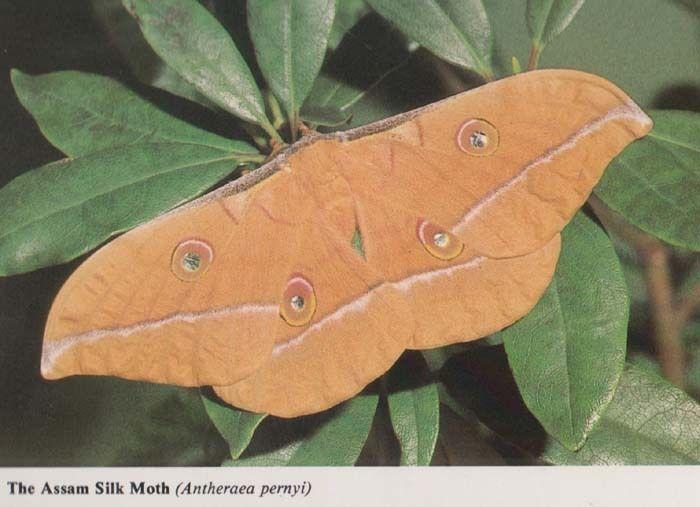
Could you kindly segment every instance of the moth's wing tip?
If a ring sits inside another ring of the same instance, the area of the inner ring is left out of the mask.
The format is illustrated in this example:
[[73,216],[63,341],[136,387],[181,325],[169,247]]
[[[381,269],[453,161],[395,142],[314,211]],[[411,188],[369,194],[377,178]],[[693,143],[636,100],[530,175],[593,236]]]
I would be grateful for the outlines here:
[[80,372],[68,372],[61,368],[57,368],[57,360],[62,353],[56,349],[56,343],[52,343],[52,340],[47,340],[45,337],[44,341],[40,363],[40,372],[42,377],[47,380],[55,380],[79,373]]

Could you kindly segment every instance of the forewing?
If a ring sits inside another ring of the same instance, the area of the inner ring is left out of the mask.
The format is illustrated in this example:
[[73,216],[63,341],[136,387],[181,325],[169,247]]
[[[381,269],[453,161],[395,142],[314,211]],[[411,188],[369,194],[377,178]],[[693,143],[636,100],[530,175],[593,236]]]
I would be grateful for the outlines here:
[[[297,235],[299,224],[311,212],[306,199],[285,200],[289,174],[280,172],[245,192],[229,196],[219,192],[134,229],[106,245],[84,262],[66,283],[54,301],[45,332],[41,372],[47,379],[76,374],[115,375],[125,378],[183,385],[221,384],[234,382],[253,372],[270,354],[279,317],[279,287],[285,283],[295,242],[280,240]],[[185,244],[185,250],[190,249],[189,242],[200,247],[199,255],[213,254],[210,264],[189,282],[178,277],[178,246]],[[263,203],[274,200],[297,219],[297,223],[280,221],[269,215]]]
[[[359,199],[384,200],[386,207],[402,207],[441,224],[462,239],[468,252],[493,258],[504,258],[527,254],[541,248],[557,234],[583,204],[610,161],[630,143],[648,132],[652,125],[650,120],[626,94],[605,79],[578,71],[546,70],[516,75],[452,97],[413,113],[392,128],[345,143],[346,158],[367,161],[371,166],[347,171],[346,175]],[[459,136],[466,124],[475,119],[494,126],[498,138],[491,137],[482,153],[469,147],[469,138]]]

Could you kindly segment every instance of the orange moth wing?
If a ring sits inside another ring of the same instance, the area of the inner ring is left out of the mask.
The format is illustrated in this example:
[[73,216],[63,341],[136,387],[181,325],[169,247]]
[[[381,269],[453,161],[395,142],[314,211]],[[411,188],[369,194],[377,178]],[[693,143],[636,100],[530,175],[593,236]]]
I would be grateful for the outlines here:
[[288,417],[321,411],[351,397],[388,369],[406,348],[426,348],[479,338],[515,322],[534,306],[550,282],[559,253],[560,231],[585,201],[609,162],[629,143],[647,133],[652,121],[620,90],[602,78],[575,71],[551,70],[521,74],[468,91],[421,109],[351,131],[307,137],[252,174],[122,235],[89,258],[66,283],[53,304],[45,334],[41,371],[47,379],[76,374],[101,374],[184,385],[213,385],[219,396],[238,407]]

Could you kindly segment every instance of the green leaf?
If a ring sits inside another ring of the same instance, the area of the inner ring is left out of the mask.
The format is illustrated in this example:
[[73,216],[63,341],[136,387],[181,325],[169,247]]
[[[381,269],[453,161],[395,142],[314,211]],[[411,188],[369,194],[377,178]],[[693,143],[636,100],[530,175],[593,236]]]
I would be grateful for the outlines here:
[[[181,387],[129,382],[113,378],[90,379],[93,385],[73,392],[73,403],[79,398],[82,410],[89,410],[90,418],[84,422],[91,428],[82,427],[78,431],[87,434],[87,442],[82,447],[75,449],[73,457],[76,465],[84,466],[98,462],[106,466],[122,465],[143,466],[147,464],[185,466],[208,464],[207,458],[211,426],[195,390]],[[99,397],[85,396],[86,391],[99,393]]]
[[553,441],[549,442],[543,453],[543,458],[551,463],[563,465],[665,465],[700,464],[700,405],[687,395],[660,377],[641,368],[628,364],[613,400],[597,428],[591,433],[585,446],[574,454]]
[[245,142],[227,139],[195,127],[164,112],[117,81],[104,76],[72,71],[63,71],[37,76],[31,76],[14,69],[11,74],[13,84],[21,102],[35,119],[45,137],[55,146],[69,156],[77,157],[115,146],[149,142],[166,142],[205,146],[242,155],[254,155],[258,152]]
[[272,135],[273,129],[266,116],[262,96],[246,63],[226,31],[207,9],[194,0],[123,0],[124,6],[137,20],[146,39],[158,55],[179,74],[200,92],[222,108],[243,119],[259,124]]
[[587,436],[598,421],[612,398],[621,375],[625,356],[629,304],[624,276],[612,244],[602,230],[582,213],[578,213],[562,233],[563,244],[555,275],[546,293],[530,313],[510,327],[501,332],[510,365],[525,403],[547,431],[569,448],[575,450],[582,446]]
[[513,56],[511,61],[512,71],[513,74],[518,74],[522,72],[522,68],[520,63],[518,59],[514,56]]
[[366,91],[327,75],[321,74],[317,79],[307,100],[303,106],[301,113],[304,117],[314,116],[314,111],[330,109],[334,110],[341,114],[349,114],[348,112],[352,106],[365,95]]
[[490,24],[482,0],[368,0],[369,4],[381,15],[394,23],[408,36],[442,59],[459,66],[476,71],[488,80],[494,75],[491,66],[492,37]]
[[432,349],[421,350],[421,353],[429,369],[433,373],[438,373],[450,358],[463,352],[469,348],[471,344],[465,343],[456,343],[454,344]]
[[345,35],[361,18],[367,14],[370,10],[367,4],[364,0],[342,0],[337,2],[335,16],[328,39],[328,47],[332,50],[336,49]]
[[209,417],[219,432],[229,445],[231,458],[238,459],[250,442],[256,429],[266,416],[266,414],[253,413],[237,409],[227,405],[220,404],[202,395],[201,398],[205,409]]
[[133,227],[187,201],[206,190],[233,171],[238,164],[240,156],[210,147],[177,143],[141,143],[109,149],[82,157],[58,161],[20,175],[0,190],[0,276],[23,272],[68,261],[88,251],[115,234]]
[[[345,115],[352,115],[351,122],[356,126],[386,117],[397,112],[395,105],[389,104],[385,97],[368,97],[385,79],[408,62],[410,56],[404,36],[380,17],[368,16],[360,22],[356,28],[359,35],[345,38],[335,51],[314,83],[313,87],[302,108],[301,115],[320,109],[332,108]],[[357,104],[364,100],[365,104]]]
[[209,465],[220,462],[225,446],[208,419],[196,390],[171,386],[129,381],[111,377],[71,377],[60,382],[25,384],[21,411],[12,416],[20,424],[13,424],[12,420],[4,421],[0,466],[186,466]]
[[547,435],[522,402],[500,346],[471,350],[460,357],[453,358],[446,367],[442,380],[445,388],[441,391],[450,407],[468,420],[472,414],[508,442],[547,462],[563,465],[661,465],[700,463],[700,405],[687,395],[657,375],[637,366],[627,364],[614,396],[596,427],[591,431],[586,442],[578,451],[572,452]]
[[430,464],[438,437],[440,422],[440,405],[437,386],[432,380],[426,362],[418,352],[406,356],[391,369],[386,380],[389,411],[394,431],[401,445],[401,465],[426,466]]
[[119,51],[135,77],[142,82],[195,102],[210,108],[214,106],[211,102],[202,95],[191,85],[183,79],[156,54],[144,38],[138,24],[124,7],[121,0],[89,0],[94,14],[109,40]]
[[534,46],[540,50],[562,32],[566,29],[586,0],[528,0],[526,15],[529,33]]
[[327,47],[327,42],[334,16],[335,0],[249,0],[247,5],[248,13],[248,23],[260,68],[272,90],[281,101],[290,118],[296,119],[303,102],[311,90],[313,83],[321,68]]
[[430,465],[435,466],[497,466],[508,465],[508,463],[498,451],[499,447],[489,438],[489,431],[479,424],[477,420],[466,419],[456,413],[445,405],[440,407],[440,429],[439,438],[434,457]]
[[347,123],[351,118],[351,114],[336,108],[330,107],[324,107],[306,106],[301,111],[300,118],[310,124],[333,127],[336,127]]
[[282,419],[270,417],[260,426],[252,443],[245,455],[240,460],[223,462],[227,466],[350,466],[355,463],[367,438],[378,403],[378,395],[374,394],[359,395],[335,408],[320,414],[293,419]]
[[609,207],[620,214],[635,226],[674,245],[700,251],[700,149],[700,114],[686,111],[652,111],[651,116],[654,121],[654,127],[648,135],[629,146],[611,163],[595,189],[595,194]]

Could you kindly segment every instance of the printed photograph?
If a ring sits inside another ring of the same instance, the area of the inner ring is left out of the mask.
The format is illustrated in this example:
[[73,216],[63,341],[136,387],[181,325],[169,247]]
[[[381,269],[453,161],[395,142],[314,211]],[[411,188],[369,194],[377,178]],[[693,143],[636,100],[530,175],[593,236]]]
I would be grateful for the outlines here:
[[0,467],[188,466],[438,466],[690,465],[700,461],[700,0],[0,0]]

